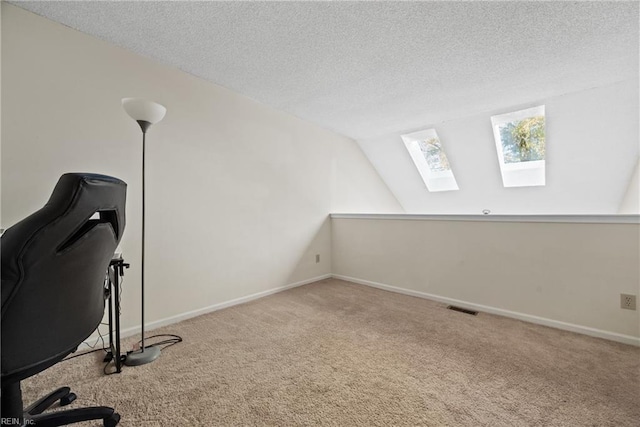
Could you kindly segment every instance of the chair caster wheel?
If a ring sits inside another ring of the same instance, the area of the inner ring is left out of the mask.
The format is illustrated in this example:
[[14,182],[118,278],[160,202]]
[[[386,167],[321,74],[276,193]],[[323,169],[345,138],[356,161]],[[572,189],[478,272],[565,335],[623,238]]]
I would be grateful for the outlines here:
[[119,423],[120,419],[121,418],[119,414],[114,412],[109,418],[104,418],[103,423],[104,427],[114,427]]
[[60,406],[64,406],[68,405],[77,399],[77,395],[74,393],[71,392],[64,397],[60,399]]

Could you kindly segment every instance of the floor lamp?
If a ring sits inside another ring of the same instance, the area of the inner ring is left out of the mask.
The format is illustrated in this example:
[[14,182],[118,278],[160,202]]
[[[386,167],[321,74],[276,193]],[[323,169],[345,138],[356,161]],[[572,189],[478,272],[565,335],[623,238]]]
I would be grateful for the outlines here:
[[127,114],[138,123],[142,131],[142,229],[141,252],[141,298],[142,302],[141,307],[142,318],[141,325],[141,348],[127,355],[124,363],[129,366],[133,366],[142,365],[154,361],[160,354],[160,348],[152,346],[145,348],[144,335],[145,324],[144,319],[145,251],[145,141],[146,133],[150,126],[162,120],[166,113],[166,107],[154,102],[136,98],[122,98],[122,105]]

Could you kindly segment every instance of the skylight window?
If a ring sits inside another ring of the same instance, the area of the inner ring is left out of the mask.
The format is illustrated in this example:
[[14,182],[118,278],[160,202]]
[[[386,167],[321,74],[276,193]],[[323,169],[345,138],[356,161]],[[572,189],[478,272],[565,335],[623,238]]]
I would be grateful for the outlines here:
[[413,161],[428,189],[431,192],[458,190],[459,189],[448,160],[435,129],[425,130],[401,136],[404,143]]
[[541,106],[506,114],[491,117],[494,135],[502,177],[504,187],[545,186],[545,106]]

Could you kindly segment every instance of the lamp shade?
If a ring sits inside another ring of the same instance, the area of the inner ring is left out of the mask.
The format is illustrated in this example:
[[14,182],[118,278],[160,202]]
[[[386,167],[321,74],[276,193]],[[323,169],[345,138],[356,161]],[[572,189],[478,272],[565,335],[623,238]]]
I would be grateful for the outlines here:
[[137,98],[122,98],[122,105],[127,114],[136,121],[143,121],[154,124],[162,120],[166,113],[166,108],[162,105],[155,102]]

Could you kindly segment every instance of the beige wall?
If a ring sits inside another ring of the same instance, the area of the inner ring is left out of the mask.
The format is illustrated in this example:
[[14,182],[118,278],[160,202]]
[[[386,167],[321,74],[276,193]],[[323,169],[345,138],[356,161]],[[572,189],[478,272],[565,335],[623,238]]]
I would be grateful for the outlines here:
[[[331,273],[329,211],[400,211],[400,207],[354,141],[269,108],[230,91],[3,3],[2,13],[2,227],[7,227],[44,205],[61,173],[73,171],[87,171],[117,176],[128,183],[127,227],[121,247],[131,267],[125,277],[123,300],[123,328],[139,325],[140,299],[141,134],[139,128],[121,109],[120,99],[129,96],[146,98],[165,104],[169,113],[147,134],[147,259],[146,302],[147,322],[151,322]],[[315,254],[321,254],[321,263],[315,264]]]
[[430,220],[344,219],[332,218],[333,274],[396,287],[419,294],[452,299],[492,308],[494,312],[559,327],[575,325],[580,327],[570,329],[588,333],[601,331],[600,336],[619,334],[631,339],[621,341],[640,343],[640,312],[620,309],[620,293],[640,295],[640,226],[636,224],[597,224]]

